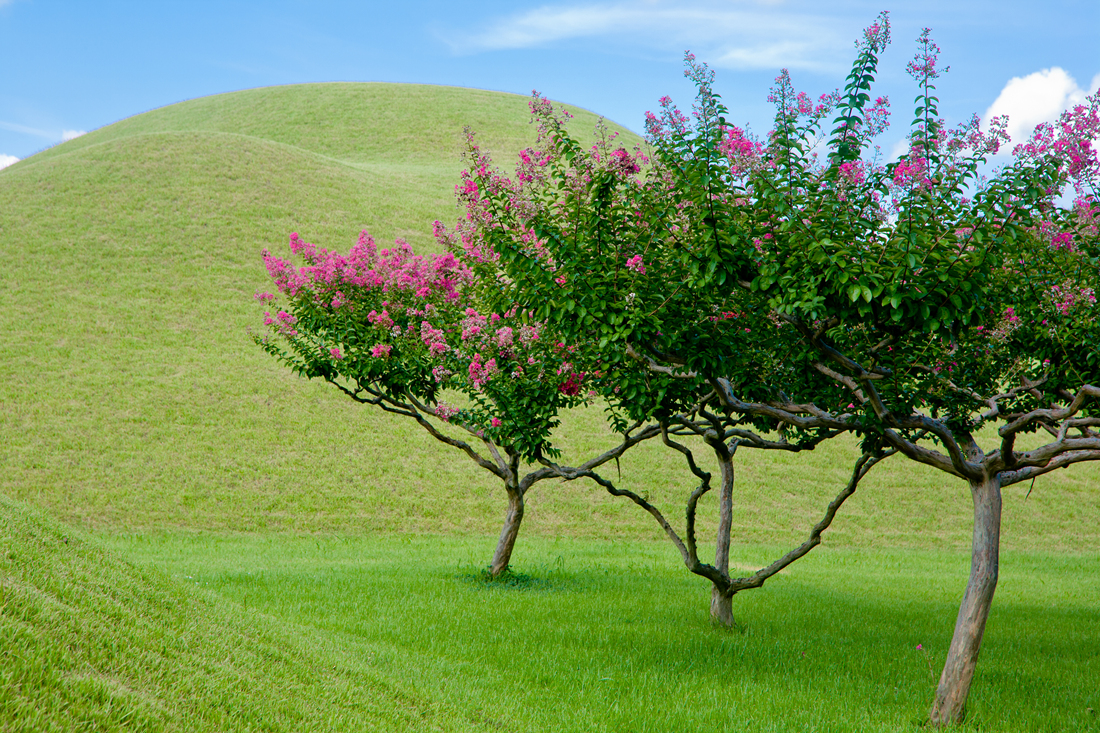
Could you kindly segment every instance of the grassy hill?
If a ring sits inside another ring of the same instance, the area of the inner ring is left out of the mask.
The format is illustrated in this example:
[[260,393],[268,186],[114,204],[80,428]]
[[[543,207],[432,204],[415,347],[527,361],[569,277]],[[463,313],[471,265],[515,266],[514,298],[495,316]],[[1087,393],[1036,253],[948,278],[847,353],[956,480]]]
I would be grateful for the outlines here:
[[[321,245],[345,250],[364,227],[382,244],[400,235],[422,249],[431,248],[430,221],[453,219],[452,189],[461,168],[462,126],[469,123],[502,162],[533,137],[524,97],[466,89],[388,84],[319,84],[258,89],[194,100],[145,113],[82,136],[0,171],[0,241],[5,265],[0,275],[0,465],[0,493],[46,508],[56,517],[83,526],[119,531],[165,528],[363,532],[395,530],[476,533],[491,541],[504,510],[499,488],[460,454],[443,449],[411,426],[352,404],[328,387],[293,378],[251,344],[245,330],[260,321],[252,295],[267,284],[258,253],[265,247],[278,250],[292,230]],[[959,483],[899,460],[878,468],[836,523],[829,540],[855,545],[964,546],[969,540],[969,496]],[[746,454],[739,465],[735,541],[784,543],[800,537],[847,475],[853,447],[835,444],[813,458]],[[1010,547],[1083,549],[1100,545],[1100,502],[1094,501],[1095,468],[1078,468],[1040,480],[1026,502],[1027,486],[1007,491],[1005,543]],[[550,535],[651,538],[659,535],[650,517],[588,485],[542,485],[533,497],[525,531]],[[675,509],[692,485],[678,458],[652,445],[623,460],[624,480]],[[569,416],[567,444],[579,458],[603,441],[600,413],[592,409]],[[592,130],[596,116],[579,110],[572,126],[580,133]]]

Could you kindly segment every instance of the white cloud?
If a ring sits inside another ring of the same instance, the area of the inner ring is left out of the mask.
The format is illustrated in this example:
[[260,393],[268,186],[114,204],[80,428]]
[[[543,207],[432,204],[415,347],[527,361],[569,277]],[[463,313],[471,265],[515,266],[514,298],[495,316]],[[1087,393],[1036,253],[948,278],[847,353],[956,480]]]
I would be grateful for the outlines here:
[[86,134],[86,131],[80,130],[62,130],[62,141],[68,141]]
[[599,37],[610,41],[625,40],[636,44],[642,41],[679,52],[687,46],[713,60],[713,65],[719,67],[773,69],[780,67],[820,71],[846,68],[847,56],[835,53],[851,43],[851,27],[840,18],[833,16],[802,14],[778,7],[773,0],[741,3],[738,9],[706,1],[676,2],[669,0],[651,0],[641,3],[603,3],[568,6],[545,6],[534,10],[489,21],[482,32],[450,34],[446,37],[456,53],[538,47],[570,39]]
[[1009,80],[997,98],[985,113],[984,121],[996,116],[1008,115],[1008,133],[1015,144],[1027,139],[1038,123],[1055,121],[1062,111],[1083,101],[1086,96],[1100,87],[1100,74],[1094,77],[1088,90],[1081,88],[1073,77],[1060,67],[1052,67],[1021,77],[1014,77]]
[[0,169],[5,168],[21,160],[18,157],[2,154],[0,154]]
[[908,138],[904,138],[894,143],[887,157],[887,161],[890,162],[899,160],[902,156],[908,154],[910,149],[910,142]]

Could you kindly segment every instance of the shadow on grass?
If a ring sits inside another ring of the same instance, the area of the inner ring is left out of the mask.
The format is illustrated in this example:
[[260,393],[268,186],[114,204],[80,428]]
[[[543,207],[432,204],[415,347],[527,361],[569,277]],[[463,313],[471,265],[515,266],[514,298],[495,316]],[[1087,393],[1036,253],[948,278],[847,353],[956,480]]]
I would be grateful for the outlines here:
[[462,571],[457,575],[458,579],[478,589],[496,589],[520,591],[545,591],[554,590],[557,583],[552,581],[551,577],[557,574],[553,571],[545,572],[538,575],[515,571],[509,566],[504,572],[496,576],[492,575],[488,567]]

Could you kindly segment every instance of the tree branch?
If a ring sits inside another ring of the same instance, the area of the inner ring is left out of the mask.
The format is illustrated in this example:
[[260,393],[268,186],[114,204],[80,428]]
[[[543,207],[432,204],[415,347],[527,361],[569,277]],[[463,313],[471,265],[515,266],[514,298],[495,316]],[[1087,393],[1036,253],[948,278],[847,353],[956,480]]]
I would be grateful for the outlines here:
[[1023,415],[1002,427],[998,431],[1002,437],[1010,433],[1016,433],[1037,421],[1058,422],[1067,418],[1071,417],[1079,411],[1088,397],[1100,397],[1100,388],[1092,385],[1083,385],[1068,406],[1064,408],[1050,408],[1034,410]]
[[860,481],[877,463],[897,453],[896,448],[877,456],[865,452],[857,461],[854,467],[851,479],[841,492],[830,502],[822,519],[813,527],[807,540],[768,566],[745,578],[731,579],[730,583],[735,593],[742,590],[761,587],[765,581],[807,554],[815,547],[821,543],[821,536],[829,527],[843,503],[854,494]]

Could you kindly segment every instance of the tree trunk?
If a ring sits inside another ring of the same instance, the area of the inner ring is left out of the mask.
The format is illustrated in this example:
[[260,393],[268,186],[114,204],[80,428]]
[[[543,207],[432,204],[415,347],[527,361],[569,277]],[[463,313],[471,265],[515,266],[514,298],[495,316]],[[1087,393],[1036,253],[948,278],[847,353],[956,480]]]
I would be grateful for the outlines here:
[[712,585],[712,594],[710,608],[710,612],[713,620],[724,627],[733,628],[736,626],[732,612],[732,594],[723,593],[718,587]]
[[954,633],[930,715],[932,724],[939,726],[961,723],[965,716],[965,707],[998,578],[999,536],[1001,517],[1001,495],[1000,478],[998,474],[983,481],[971,481],[971,488],[974,505],[974,518],[971,571],[959,612]]
[[[732,496],[734,480],[733,457],[723,444],[714,445],[714,451],[719,462],[721,474],[721,482],[719,496],[719,521],[716,536],[716,546],[715,567],[728,578],[732,520]],[[726,627],[735,627],[732,611],[732,594],[714,585],[712,589],[712,594],[710,610],[713,620]]]
[[521,524],[524,512],[524,502],[523,493],[514,487],[506,487],[509,503],[507,514],[490,567],[490,573],[494,578],[499,576],[507,570]]

